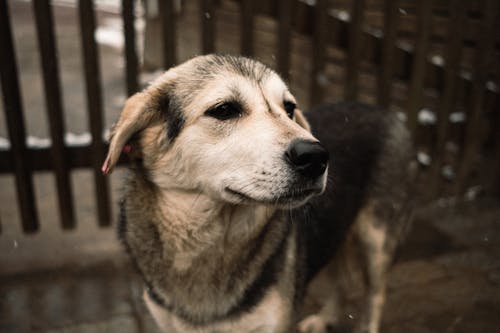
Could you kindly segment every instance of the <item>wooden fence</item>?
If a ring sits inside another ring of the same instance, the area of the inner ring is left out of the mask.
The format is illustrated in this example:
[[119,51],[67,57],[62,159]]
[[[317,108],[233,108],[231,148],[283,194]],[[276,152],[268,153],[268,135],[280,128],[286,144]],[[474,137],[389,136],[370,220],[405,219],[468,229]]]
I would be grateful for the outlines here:
[[[277,1],[236,0],[240,17],[240,54],[255,57],[256,17],[266,16],[276,22],[275,68],[285,79],[289,79],[295,53],[292,43],[296,35],[311,41],[310,52],[300,55],[308,63],[309,105],[339,99],[337,91],[343,92],[342,99],[367,101],[402,113],[414,135],[417,149],[434,159],[430,167],[422,167],[422,180],[429,184],[426,195],[433,197],[443,193],[443,185],[448,187],[448,194],[462,194],[471,185],[482,185],[484,189],[496,191],[500,188],[500,134],[498,102],[499,49],[499,0],[486,0],[479,5],[456,0],[422,1],[399,0]],[[55,173],[62,228],[70,229],[75,227],[74,191],[69,180],[71,170],[77,168],[92,168],[94,175],[96,204],[100,226],[111,225],[109,185],[100,170],[107,144],[99,139],[103,130],[103,101],[99,60],[94,33],[96,26],[94,4],[88,0],[78,0],[78,6],[90,132],[94,139],[88,146],[72,147],[64,145],[64,114],[61,101],[60,74],[57,57],[52,8],[49,0],[32,0],[40,52],[47,114],[50,126],[51,147],[39,149],[27,146],[18,71],[7,0],[0,0],[0,67],[2,94],[10,144],[10,149],[0,149],[0,173],[11,173],[15,175],[17,197],[24,232],[31,233],[40,229],[33,187],[33,172],[50,170]],[[124,49],[126,89],[129,96],[139,89],[139,66],[136,42],[134,0],[121,0],[125,45]],[[198,0],[201,42],[200,49],[203,53],[216,52],[216,40],[228,37],[220,32],[216,37],[218,14],[225,0]],[[158,8],[162,34],[163,67],[168,68],[177,63],[176,15],[173,0],[159,0]],[[429,127],[418,120],[428,99],[434,100],[436,121]],[[430,45],[435,42],[437,30],[445,32],[439,43],[442,47],[441,62],[430,57]],[[449,117],[457,110],[462,110],[468,120],[458,126],[448,122]],[[455,160],[446,162],[447,145],[452,140],[458,144]],[[445,163],[452,163],[457,171],[447,182],[442,176]],[[465,74],[463,72],[465,47],[473,53]],[[332,65],[342,68],[343,76],[328,71]],[[406,29],[409,16],[415,21],[412,29]],[[400,41],[406,38],[414,41],[409,47]],[[369,24],[377,22],[379,28],[371,29]],[[338,11],[337,5],[346,7],[347,11]]]

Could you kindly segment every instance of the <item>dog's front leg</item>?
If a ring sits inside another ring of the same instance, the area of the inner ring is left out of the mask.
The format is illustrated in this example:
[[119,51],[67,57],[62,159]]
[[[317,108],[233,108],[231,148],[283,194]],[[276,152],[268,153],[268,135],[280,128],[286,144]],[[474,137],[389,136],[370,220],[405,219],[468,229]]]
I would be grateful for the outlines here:
[[[339,270],[338,258],[334,257],[327,266],[323,268],[319,274],[314,279],[309,287],[311,296],[320,302],[321,306],[319,311],[306,317],[299,322],[297,326],[298,332],[303,333],[327,333],[340,322],[340,309],[345,297],[342,292],[341,277]],[[324,290],[328,290],[327,294]]]
[[394,246],[388,236],[387,224],[379,220],[374,211],[373,207],[369,207],[360,213],[357,223],[357,235],[361,245],[362,256],[364,261],[362,270],[367,290],[366,289],[365,307],[359,323],[354,330],[355,333],[378,333],[385,301],[386,286],[388,270],[390,265]]
[[297,328],[300,333],[328,333],[330,328],[334,326],[338,322],[339,304],[338,297],[336,294],[326,300],[319,312],[308,316],[299,322]]

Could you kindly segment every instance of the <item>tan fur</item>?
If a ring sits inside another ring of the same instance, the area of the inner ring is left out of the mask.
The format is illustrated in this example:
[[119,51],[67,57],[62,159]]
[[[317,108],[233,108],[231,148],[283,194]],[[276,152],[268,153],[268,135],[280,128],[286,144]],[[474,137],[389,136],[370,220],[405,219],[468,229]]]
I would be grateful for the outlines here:
[[[318,143],[310,131],[310,125],[299,108],[291,118],[285,110],[285,103],[297,103],[278,75],[263,65],[250,59],[209,55],[197,57],[167,71],[144,90],[129,99],[112,131],[109,150],[102,169],[105,174],[112,171],[125,147],[132,161],[131,173],[126,183],[122,209],[123,223],[121,236],[147,287],[143,298],[159,326],[169,333],[261,332],[276,333],[292,331],[296,316],[296,299],[299,261],[298,226],[290,223],[283,211],[300,206],[325,190],[327,173],[324,167],[318,176],[301,182],[297,172],[293,172],[285,155],[292,142],[299,140]],[[374,248],[367,274],[375,281],[385,272],[386,263],[384,230],[376,229],[372,211],[366,210],[359,215],[356,229],[365,247]],[[280,269],[258,302],[232,318],[230,312],[246,299],[246,293],[263,273],[265,266],[275,254],[279,259]],[[334,323],[338,304],[331,300],[321,313],[301,323],[298,328],[304,332],[324,332],[327,324]],[[385,285],[376,285],[370,300],[368,325],[370,333],[377,333]],[[212,115],[211,111],[229,103],[237,104],[238,113],[223,121]]]
[[[192,91],[187,85],[193,85],[194,71],[200,63],[210,60],[210,56],[196,58],[170,70],[156,80],[146,89],[130,98],[112,131],[109,152],[102,170],[109,174],[116,163],[126,143],[132,146],[132,157],[140,157],[141,169],[147,170],[147,179],[142,179],[140,171],[129,180],[125,195],[127,199],[125,211],[129,224],[126,237],[134,257],[160,256],[166,259],[158,264],[139,263],[139,268],[154,284],[169,292],[161,295],[168,302],[181,302],[195,314],[212,315],[223,312],[235,302],[244,288],[275,248],[287,226],[276,213],[279,204],[260,204],[260,200],[276,201],[270,194],[286,191],[288,173],[282,156],[292,140],[301,139],[314,140],[306,120],[298,109],[293,119],[289,119],[284,111],[283,100],[295,101],[282,80],[274,72],[265,72],[260,81],[251,80],[225,67],[215,70],[205,82]],[[296,245],[294,236],[286,242],[286,263],[279,282],[268,291],[259,305],[249,314],[236,321],[230,320],[197,328],[159,306],[145,293],[145,301],[159,324],[170,332],[287,332],[293,320],[292,300]],[[217,287],[191,292],[169,286],[183,284],[189,289],[211,276],[219,276],[216,285],[224,286],[237,262],[245,256],[264,228],[268,229],[259,252],[255,256],[234,295],[221,297]],[[244,109],[240,119],[223,122],[206,116],[204,112],[218,102],[228,98],[238,98]],[[173,96],[182,112],[183,130],[170,142],[166,136],[170,110],[159,110],[159,105],[154,104],[164,96]],[[254,199],[250,202],[227,191],[228,187]],[[143,245],[153,238],[158,238],[158,244]],[[301,204],[307,197],[297,202],[287,202],[285,206]],[[324,187],[327,179],[325,174],[318,188]]]

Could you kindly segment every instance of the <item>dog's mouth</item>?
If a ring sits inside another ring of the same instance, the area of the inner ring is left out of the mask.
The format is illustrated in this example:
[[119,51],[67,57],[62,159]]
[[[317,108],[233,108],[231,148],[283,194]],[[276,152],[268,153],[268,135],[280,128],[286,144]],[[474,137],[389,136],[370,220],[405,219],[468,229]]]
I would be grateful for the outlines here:
[[275,197],[263,198],[257,198],[233,189],[226,187],[224,190],[232,196],[238,198],[241,202],[254,203],[266,204],[273,205],[297,205],[303,203],[312,196],[320,194],[322,191],[322,189],[314,188],[304,189],[296,190],[298,189],[291,190],[281,195],[276,195]]

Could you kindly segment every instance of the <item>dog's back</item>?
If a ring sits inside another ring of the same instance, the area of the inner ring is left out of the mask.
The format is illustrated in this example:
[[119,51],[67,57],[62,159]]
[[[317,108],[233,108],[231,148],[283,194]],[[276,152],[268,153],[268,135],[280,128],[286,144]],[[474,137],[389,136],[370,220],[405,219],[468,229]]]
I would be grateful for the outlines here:
[[[385,273],[392,259],[394,249],[406,226],[411,211],[407,206],[410,181],[409,172],[412,148],[408,132],[395,113],[358,103],[342,103],[321,106],[307,113],[312,131],[330,153],[329,176],[328,183],[324,194],[311,200],[306,206],[295,211],[292,218],[300,222],[301,229],[300,235],[303,241],[307,271],[304,275],[308,282],[343,246],[348,235],[354,233],[361,242],[361,251],[367,262],[361,266],[365,267],[369,289],[382,289],[377,292],[383,294]],[[367,317],[373,317],[370,313],[383,307],[380,305],[369,306]],[[378,325],[370,322],[374,320],[378,322],[380,318],[371,319],[367,318],[365,326]]]

